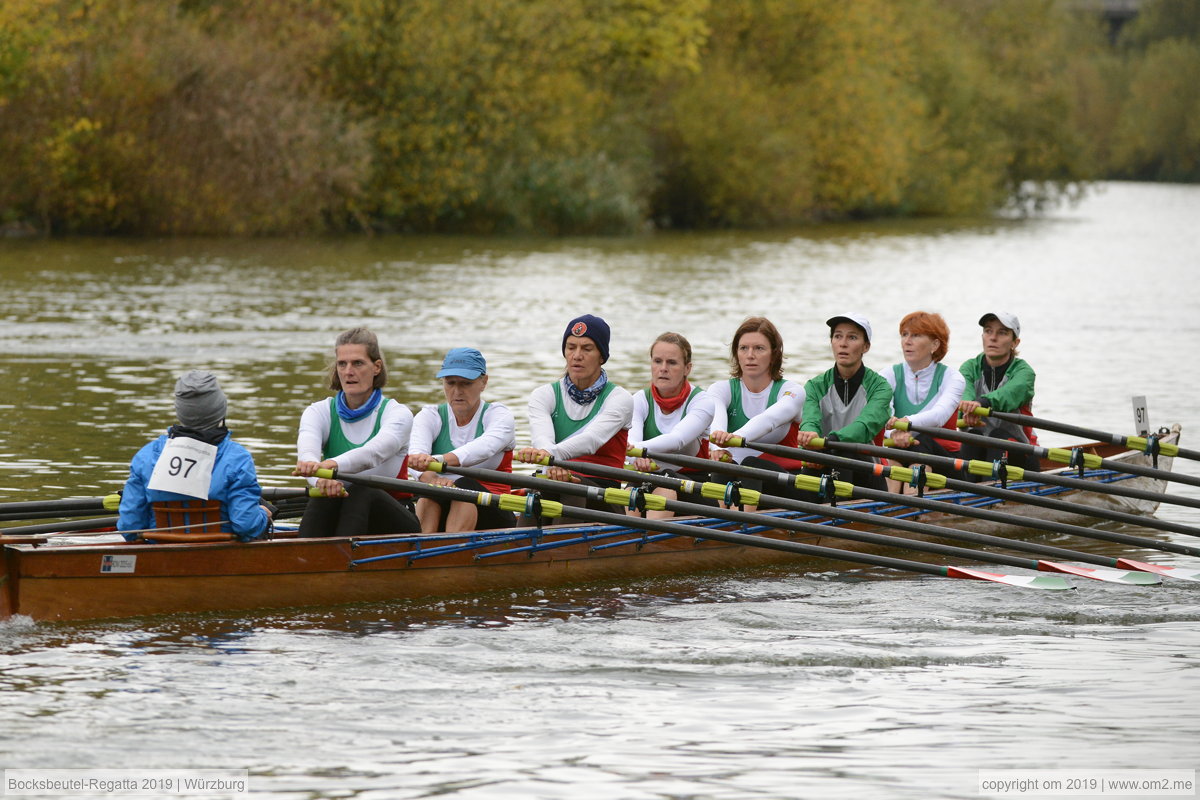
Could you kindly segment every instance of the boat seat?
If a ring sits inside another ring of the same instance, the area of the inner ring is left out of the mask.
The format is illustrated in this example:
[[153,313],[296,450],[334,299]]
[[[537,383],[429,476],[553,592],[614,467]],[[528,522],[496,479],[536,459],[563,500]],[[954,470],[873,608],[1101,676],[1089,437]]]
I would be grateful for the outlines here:
[[221,531],[221,507],[219,501],[209,500],[160,501],[152,504],[156,528],[165,529],[162,533],[149,533],[148,538],[165,542],[190,542],[227,541],[235,539],[233,534]]

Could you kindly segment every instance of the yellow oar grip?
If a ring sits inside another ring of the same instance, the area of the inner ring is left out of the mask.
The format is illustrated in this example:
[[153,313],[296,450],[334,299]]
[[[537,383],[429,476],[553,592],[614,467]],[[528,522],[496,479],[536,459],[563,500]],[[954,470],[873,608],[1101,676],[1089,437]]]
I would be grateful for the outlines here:
[[[1069,449],[1055,448],[1051,448],[1047,451],[1046,458],[1049,460],[1064,464],[1070,464],[1071,462],[1073,451]],[[1103,459],[1099,456],[1085,453],[1083,456],[1083,463],[1085,467],[1094,469],[1101,467]]]
[[[910,468],[898,466],[891,466],[887,476],[902,483],[911,483],[914,476],[914,471]],[[946,477],[939,474],[927,471],[925,474],[925,485],[931,488],[941,489],[946,487]]]
[[745,442],[744,437],[738,436],[732,436],[726,441],[726,446],[737,447],[743,447]]
[[[604,490],[604,501],[610,504],[628,507],[631,505],[631,491],[615,488],[609,488]],[[650,510],[664,510],[666,501],[665,496],[645,492],[642,496],[645,502],[645,507]]]
[[909,431],[910,421],[906,419],[901,418],[896,420],[894,427],[895,430],[905,431]]
[[[710,482],[706,482],[701,485],[701,495],[706,498],[721,501],[727,500],[728,489],[726,485]],[[762,492],[754,490],[739,488],[738,497],[740,504],[747,505],[759,505]]]
[[[526,497],[515,495],[499,495],[499,509],[519,514],[526,513]],[[542,517],[563,517],[563,503],[542,499],[540,503]]]
[[[1150,448],[1149,440],[1143,437],[1131,436],[1126,438],[1126,445],[1132,449],[1138,450],[1145,452]],[[1158,445],[1159,454],[1169,457],[1174,457],[1178,455],[1179,449],[1178,445],[1160,442]],[[106,508],[108,507],[106,502]]]
[[524,512],[526,503],[525,498],[514,495],[507,494],[499,496],[499,509],[519,514]]
[[336,474],[334,470],[322,468],[318,468],[314,473],[316,478],[330,479],[334,479]]
[[646,449],[634,446],[628,446],[626,453],[627,456],[635,458],[645,457],[645,450]]
[[117,494],[111,494],[103,497],[103,508],[108,511],[118,511],[120,505],[121,495]]
[[[993,464],[990,462],[986,462],[978,460],[969,460],[967,467],[967,471],[971,474],[989,478],[995,477],[993,474]],[[1025,470],[1021,468],[1010,465],[1006,467],[1006,480],[1021,480],[1024,476]]]
[[[820,491],[821,485],[821,478],[817,476],[801,475],[796,475],[793,486],[797,489],[816,493]],[[851,497],[854,489],[854,485],[843,481],[834,481],[835,491],[835,495],[839,497]]]
[[429,463],[426,468],[428,470],[439,474],[443,474],[445,469],[445,463],[436,459],[432,459]]

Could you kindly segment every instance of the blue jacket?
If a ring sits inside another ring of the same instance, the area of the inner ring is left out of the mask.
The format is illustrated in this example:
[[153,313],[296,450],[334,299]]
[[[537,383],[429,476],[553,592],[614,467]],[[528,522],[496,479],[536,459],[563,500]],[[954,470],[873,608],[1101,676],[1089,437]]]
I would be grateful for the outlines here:
[[[260,505],[261,491],[251,455],[227,433],[219,445],[209,489],[209,499],[219,501],[221,505],[221,518],[228,521],[220,529],[235,534],[240,541],[256,540],[267,532],[269,522],[266,511]],[[193,499],[176,493],[148,489],[147,484],[168,437],[164,435],[142,447],[130,464],[130,475],[123,490],[119,509],[118,530],[125,531],[152,529],[155,523],[151,504],[155,502]],[[131,541],[137,537],[131,533],[124,538]]]

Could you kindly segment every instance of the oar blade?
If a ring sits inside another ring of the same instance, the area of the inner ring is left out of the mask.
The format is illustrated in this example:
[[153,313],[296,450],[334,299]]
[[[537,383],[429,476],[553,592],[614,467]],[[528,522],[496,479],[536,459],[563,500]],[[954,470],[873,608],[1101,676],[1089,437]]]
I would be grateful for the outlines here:
[[1181,580],[1200,581],[1200,571],[1184,568],[1153,564],[1125,558],[1120,558],[1116,560],[1119,566]]
[[1039,568],[1047,571],[1058,572],[1106,582],[1133,585],[1156,585],[1161,584],[1161,578],[1151,572],[1141,571],[1118,570],[1100,567],[1087,567],[1042,560],[1039,564]]
[[1050,576],[1037,575],[1029,576],[998,574],[969,568],[949,566],[945,568],[947,577],[962,578],[995,582],[1025,588],[1033,588],[1056,591],[1076,588],[1064,579]]

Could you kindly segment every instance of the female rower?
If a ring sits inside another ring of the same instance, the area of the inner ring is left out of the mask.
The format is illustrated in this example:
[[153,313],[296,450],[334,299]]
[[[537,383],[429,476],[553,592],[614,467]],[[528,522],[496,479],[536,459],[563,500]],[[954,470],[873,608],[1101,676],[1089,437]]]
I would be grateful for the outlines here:
[[[864,366],[863,357],[870,349],[871,327],[865,316],[854,312],[828,318],[831,348],[835,363],[833,368],[807,382],[805,386],[806,401],[801,429],[797,437],[800,446],[805,447],[815,438],[820,437],[830,441],[869,443],[882,431],[890,416],[892,391],[885,378]],[[853,471],[854,483],[867,488],[886,490],[884,480],[869,469]],[[869,456],[839,452],[836,455],[874,463]]]
[[[512,412],[503,404],[483,402],[482,395],[488,384],[486,360],[478,350],[471,348],[454,348],[447,353],[436,376],[442,380],[445,403],[423,408],[415,417],[410,445],[409,468],[422,482],[482,492],[507,493],[509,485],[480,481],[450,473],[438,473],[427,469],[434,460],[450,466],[475,466],[485,469],[511,473],[512,453],[515,446],[515,422]],[[423,532],[450,532],[513,527],[516,517],[510,512],[469,502],[422,497],[417,500],[416,511]]]
[[[965,381],[962,375],[941,363],[948,350],[949,336],[948,326],[940,314],[917,311],[904,316],[899,325],[900,340],[904,361],[883,374],[893,391],[892,400],[893,415],[887,424],[888,434],[897,448],[948,457],[959,449],[959,443],[927,436],[916,438],[907,431],[894,430],[896,421],[904,420],[913,425],[956,429],[958,405],[963,393]],[[887,485],[894,491],[900,491],[900,483],[889,480]]]
[[382,396],[381,388],[388,382],[386,365],[375,334],[364,328],[356,328],[340,333],[335,342],[335,359],[329,370],[329,387],[338,393],[334,397],[311,404],[302,414],[297,442],[298,462],[292,474],[306,477],[324,496],[309,499],[299,530],[300,537],[367,535],[420,532],[420,525],[412,510],[392,493],[361,485],[345,485],[339,480],[314,477],[318,468],[395,478],[403,476],[413,417],[407,407]]
[[[603,366],[609,358],[610,328],[602,318],[587,314],[571,320],[563,333],[561,351],[565,360],[565,374],[559,381],[536,388],[531,395],[528,408],[532,445],[515,451],[515,459],[527,463],[538,463],[549,457],[600,464],[618,468],[624,465],[633,400],[629,392],[609,381]],[[550,466],[544,476],[552,480],[589,484],[606,488],[619,486],[618,482]],[[577,497],[565,496],[556,498],[567,504],[581,505]],[[607,504],[589,503],[594,508],[611,511]]]
[[[1025,361],[1017,357],[1020,340],[1020,324],[1017,316],[1008,312],[988,312],[980,318],[983,352],[960,366],[966,384],[959,408],[969,432],[982,434],[990,437],[1036,445],[1037,439],[1033,429],[973,413],[980,407],[993,408],[998,411],[1031,415],[1036,373]],[[989,448],[964,444],[959,455],[964,459],[991,460],[1000,458],[1005,451],[1003,447]],[[1039,459],[1031,455],[1010,452],[1009,463],[1027,470],[1040,471]]]
[[[702,388],[692,386],[688,380],[692,367],[692,348],[687,339],[678,333],[668,332],[657,337],[650,350],[651,368],[651,386],[634,395],[632,422],[629,435],[630,443],[656,453],[673,453],[704,458],[708,456],[708,442],[706,435],[714,416],[715,402]],[[658,465],[666,473],[700,481],[707,480],[707,475],[690,469],[680,468],[660,460]],[[632,462],[639,471],[650,471],[654,466],[650,459],[638,458]],[[675,490],[659,487],[653,491],[672,500],[678,498]],[[673,516],[673,512],[651,510],[645,513],[649,518],[665,518]],[[684,499],[688,502],[707,502],[698,496],[690,495]]]
[[[707,389],[716,406],[709,440],[722,448],[732,437],[739,436],[747,440],[794,447],[804,404],[804,388],[782,377],[783,343],[777,328],[765,317],[749,317],[735,331],[730,350],[730,379],[716,382]],[[801,462],[743,447],[723,449],[711,448],[709,455],[712,460],[726,460],[731,457],[736,462],[771,469],[800,469]]]

